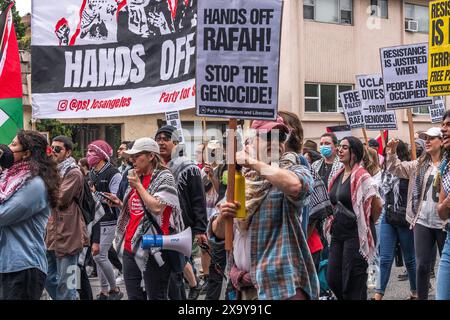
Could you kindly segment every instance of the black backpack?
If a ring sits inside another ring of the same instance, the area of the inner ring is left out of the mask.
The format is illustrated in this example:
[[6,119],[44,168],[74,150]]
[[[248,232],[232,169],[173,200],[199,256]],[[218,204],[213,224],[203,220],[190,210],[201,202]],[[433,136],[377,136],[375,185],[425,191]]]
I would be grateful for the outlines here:
[[[87,179],[83,178],[83,190],[81,195],[81,199],[79,199],[75,198],[74,200],[80,208],[85,222],[86,226],[95,219],[95,201],[92,195],[90,187],[88,182]],[[65,173],[67,174],[70,170]]]

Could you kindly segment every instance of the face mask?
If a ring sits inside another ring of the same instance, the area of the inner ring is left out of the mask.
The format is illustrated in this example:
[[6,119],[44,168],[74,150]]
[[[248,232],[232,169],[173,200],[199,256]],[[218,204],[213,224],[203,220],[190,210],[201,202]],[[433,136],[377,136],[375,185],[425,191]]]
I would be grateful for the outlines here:
[[324,145],[320,147],[320,152],[323,156],[327,158],[331,156],[332,155],[332,151],[331,146],[327,145]]
[[11,167],[14,163],[14,154],[10,148],[6,145],[2,144],[1,146],[0,144],[0,167],[3,169],[7,169]]
[[101,160],[101,158],[95,155],[87,155],[87,158],[88,166],[91,168],[95,167]]

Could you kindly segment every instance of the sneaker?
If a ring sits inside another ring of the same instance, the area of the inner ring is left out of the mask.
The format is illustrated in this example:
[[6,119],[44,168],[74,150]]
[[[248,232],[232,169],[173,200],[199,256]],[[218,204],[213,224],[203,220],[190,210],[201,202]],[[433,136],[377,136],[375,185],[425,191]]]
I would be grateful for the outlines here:
[[120,288],[119,291],[111,290],[109,292],[108,300],[121,300],[123,298],[124,294],[124,293],[120,291]]
[[123,274],[119,274],[116,279],[116,285],[120,285],[124,284],[124,281]]
[[408,280],[408,275],[407,271],[402,272],[404,273],[398,275],[398,280],[400,281],[404,281]]
[[108,295],[103,294],[105,293],[99,292],[101,293],[96,296],[96,300],[108,300]]
[[198,280],[197,282],[197,286],[194,287],[190,287],[188,296],[187,300],[197,300],[199,296],[202,289],[202,287],[199,282]]

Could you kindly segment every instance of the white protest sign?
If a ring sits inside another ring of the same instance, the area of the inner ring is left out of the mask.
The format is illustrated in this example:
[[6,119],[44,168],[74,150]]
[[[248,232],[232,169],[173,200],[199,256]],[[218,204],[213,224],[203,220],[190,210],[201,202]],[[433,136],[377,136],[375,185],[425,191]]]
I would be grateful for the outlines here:
[[432,124],[433,123],[438,123],[442,122],[442,119],[444,114],[446,110],[445,103],[443,97],[437,97],[437,99],[435,99],[434,103],[429,106],[429,112]]
[[281,32],[282,0],[236,0],[232,1],[216,0],[199,0],[198,4],[196,90],[197,115],[201,116],[252,119],[275,119],[277,115],[279,62]]
[[360,100],[361,100],[362,108],[366,130],[397,130],[397,124],[395,111],[387,111],[385,105],[383,85],[383,80],[379,74],[373,74],[371,75],[363,75],[357,76],[357,82]]
[[167,112],[165,113],[167,126],[168,125],[172,125],[170,126],[176,127],[179,135],[179,142],[181,143],[185,143],[184,138],[181,123],[179,112],[180,111],[174,111],[172,112]]
[[385,95],[386,108],[389,110],[427,105],[433,103],[433,98],[428,96],[427,84],[428,70],[428,43],[417,44],[384,48],[380,49],[380,53]]
[[358,90],[351,90],[344,92],[340,93],[340,98],[344,111],[345,116],[347,123],[352,129],[359,128],[365,128],[363,113],[362,115],[362,107],[361,102],[359,98],[359,94]]

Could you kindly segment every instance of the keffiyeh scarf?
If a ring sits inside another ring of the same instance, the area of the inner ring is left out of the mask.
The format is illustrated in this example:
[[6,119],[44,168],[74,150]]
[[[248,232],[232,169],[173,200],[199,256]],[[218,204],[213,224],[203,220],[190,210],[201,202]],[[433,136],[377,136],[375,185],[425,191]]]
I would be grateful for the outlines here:
[[73,168],[77,168],[78,166],[74,158],[73,157],[69,157],[62,162],[57,165],[57,169],[59,174],[62,179],[66,173]]
[[0,176],[0,203],[7,201],[12,195],[24,185],[26,181],[32,177],[31,172],[30,165],[29,161],[20,161],[13,164],[11,168],[4,170]]

